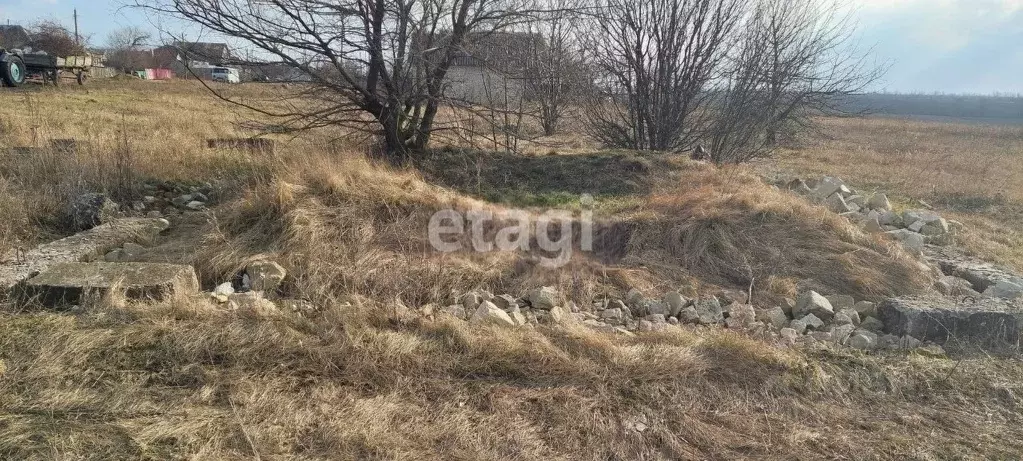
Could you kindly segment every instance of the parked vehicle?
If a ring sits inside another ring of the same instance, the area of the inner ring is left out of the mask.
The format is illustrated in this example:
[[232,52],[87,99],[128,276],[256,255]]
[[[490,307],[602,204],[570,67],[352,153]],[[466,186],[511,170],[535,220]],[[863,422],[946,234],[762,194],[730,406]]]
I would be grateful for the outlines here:
[[9,51],[0,47],[0,78],[5,86],[15,87],[23,85],[28,73],[28,69],[20,53],[16,51]]
[[92,65],[92,56],[75,56],[63,58],[53,56],[43,53],[24,53],[19,50],[7,50],[0,47],[0,76],[5,86],[16,87],[21,86],[29,75],[36,74],[41,75],[44,82],[49,81],[58,86],[62,73],[72,73],[80,85],[84,85]]
[[234,84],[240,83],[240,75],[238,69],[225,67],[217,67],[212,70],[212,81],[223,82]]

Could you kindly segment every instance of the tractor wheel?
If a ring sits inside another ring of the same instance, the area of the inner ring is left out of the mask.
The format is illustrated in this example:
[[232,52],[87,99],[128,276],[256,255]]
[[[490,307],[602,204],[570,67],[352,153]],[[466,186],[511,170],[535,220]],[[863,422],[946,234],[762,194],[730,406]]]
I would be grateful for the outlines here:
[[2,68],[0,68],[0,76],[6,85],[12,87],[16,87],[20,86],[25,82],[26,76],[26,69],[23,61],[19,58],[11,56],[7,62],[2,63]]
[[78,71],[77,76],[77,81],[79,85],[84,85],[86,82],[88,77],[85,71]]

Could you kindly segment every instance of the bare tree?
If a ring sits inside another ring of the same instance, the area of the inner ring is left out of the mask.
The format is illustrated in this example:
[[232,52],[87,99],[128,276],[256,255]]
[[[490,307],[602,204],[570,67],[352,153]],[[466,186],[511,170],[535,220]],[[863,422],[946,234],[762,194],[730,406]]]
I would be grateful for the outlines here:
[[61,56],[65,56],[82,55],[85,51],[84,41],[81,37],[76,38],[74,33],[56,21],[47,20],[34,24],[30,29],[32,39],[31,46],[34,49],[44,51],[52,55]]
[[742,18],[744,2],[740,0],[599,0],[597,14],[588,28],[591,32],[586,42],[598,74],[597,84],[600,91],[592,96],[586,113],[593,135],[606,145],[644,150],[682,151],[692,147],[699,137],[703,128],[705,114],[701,109],[707,96],[706,89],[721,61],[725,58],[729,37]]
[[147,67],[152,58],[143,51],[152,39],[152,35],[144,29],[136,26],[129,26],[112,31],[108,36],[106,43],[108,50],[107,64],[112,67],[123,69],[135,69]]
[[537,38],[528,42],[524,79],[526,94],[529,100],[536,105],[535,114],[546,136],[555,134],[561,122],[575,106],[582,102],[582,97],[589,86],[589,76],[577,36],[577,26],[580,19],[579,14],[583,9],[583,2],[579,0],[551,0],[550,11],[527,25],[527,33]]
[[841,107],[842,98],[861,92],[884,74],[885,68],[867,62],[867,54],[858,52],[854,42],[855,26],[850,13],[845,13],[837,0],[761,0],[755,20],[749,27],[757,30],[758,39],[766,49],[765,74],[768,95],[765,107],[771,118],[766,134],[768,145],[777,144],[779,135],[790,134],[812,126],[814,117],[821,115],[838,115],[847,114]]
[[280,100],[269,106],[246,104],[252,109],[283,119],[283,124],[293,129],[337,126],[381,136],[384,155],[396,162],[407,161],[413,153],[425,149],[435,131],[447,128],[436,119],[444,99],[445,80],[454,60],[461,55],[468,36],[478,34],[492,34],[518,24],[536,11],[527,0],[217,0],[135,0],[137,7],[192,22],[216,33],[232,37],[254,48],[252,55],[270,56],[270,61],[295,69],[312,81],[292,102]]

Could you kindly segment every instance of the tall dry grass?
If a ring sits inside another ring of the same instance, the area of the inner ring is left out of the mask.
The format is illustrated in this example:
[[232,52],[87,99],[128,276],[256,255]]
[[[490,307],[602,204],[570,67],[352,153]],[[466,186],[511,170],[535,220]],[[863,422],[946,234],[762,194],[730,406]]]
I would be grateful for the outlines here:
[[425,321],[380,305],[329,306],[322,320],[314,322],[288,316],[276,319],[241,318],[200,302],[151,306],[94,307],[79,316],[48,314],[0,315],[0,345],[5,366],[0,382],[0,456],[9,459],[524,459],[835,459],[921,459],[1013,457],[1023,450],[1018,412],[1012,396],[1023,374],[1018,362],[992,363],[990,359],[947,360],[912,356],[885,357],[824,350],[808,353],[776,347],[725,331],[688,331],[635,338],[616,338],[583,330],[509,330],[478,328],[454,320]]

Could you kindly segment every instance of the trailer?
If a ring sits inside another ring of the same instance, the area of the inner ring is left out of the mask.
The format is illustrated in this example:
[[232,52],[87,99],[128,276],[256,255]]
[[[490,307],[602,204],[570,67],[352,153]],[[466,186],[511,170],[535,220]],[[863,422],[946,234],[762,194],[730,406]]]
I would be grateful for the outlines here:
[[43,81],[59,85],[60,79],[70,72],[80,85],[84,85],[88,78],[93,62],[92,56],[58,57],[40,53],[23,53],[17,50],[10,51],[0,48],[0,77],[6,86],[16,87],[22,85],[28,76],[34,74],[41,76]]

